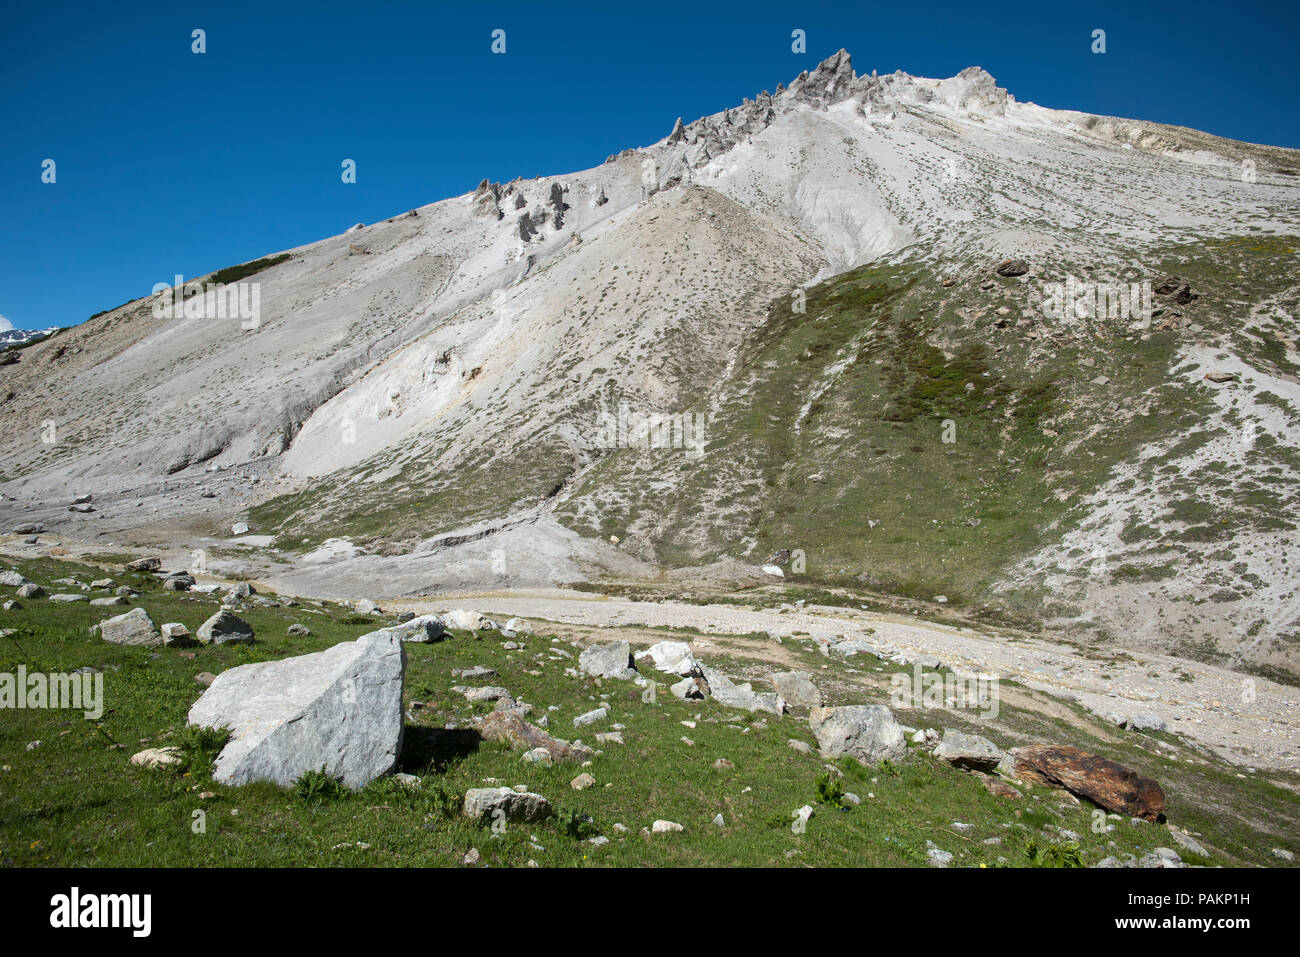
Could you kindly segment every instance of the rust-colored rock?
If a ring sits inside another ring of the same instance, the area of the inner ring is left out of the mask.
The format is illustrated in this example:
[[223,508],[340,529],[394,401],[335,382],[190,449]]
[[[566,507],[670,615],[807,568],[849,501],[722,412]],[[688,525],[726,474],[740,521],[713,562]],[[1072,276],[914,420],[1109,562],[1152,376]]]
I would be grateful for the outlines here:
[[524,720],[516,711],[502,710],[487,715],[478,729],[485,740],[506,741],[516,750],[530,750],[541,747],[549,752],[553,761],[562,762],[579,762],[591,759],[595,753],[593,749],[552,737],[540,728]]
[[994,796],[1010,800],[1017,800],[1023,798],[1022,792],[999,778],[980,772],[974,772],[976,776],[987,791]]
[[1165,797],[1159,784],[1122,765],[1071,746],[1036,745],[1012,750],[1015,773],[1021,779],[1063,788],[1076,796],[1088,799],[1108,811],[1151,821],[1162,820],[1165,807]]

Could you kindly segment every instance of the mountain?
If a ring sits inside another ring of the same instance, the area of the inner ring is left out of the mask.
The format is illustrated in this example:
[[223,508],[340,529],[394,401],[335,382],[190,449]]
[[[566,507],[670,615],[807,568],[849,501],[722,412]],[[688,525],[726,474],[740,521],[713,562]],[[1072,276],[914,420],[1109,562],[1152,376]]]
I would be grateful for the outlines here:
[[[248,565],[290,591],[334,596],[420,594],[460,587],[644,581],[752,586],[772,551],[799,551],[794,580],[843,593],[935,598],[963,614],[1057,630],[1084,640],[1163,650],[1293,682],[1300,673],[1300,591],[1289,563],[1297,552],[1300,386],[1296,333],[1300,152],[1221,139],[1195,130],[1021,104],[977,66],[945,79],[857,74],[843,50],[809,73],[578,173],[496,183],[203,279],[256,284],[257,321],[215,317],[219,293],[210,289],[174,317],[147,296],[27,348],[5,368],[0,521],[39,522],[65,536],[210,549],[212,561]],[[72,494],[94,493],[95,514],[67,513]],[[243,519],[263,538],[230,544],[230,525]]]
[[59,327],[55,326],[42,330],[29,330],[13,328],[0,331],[0,350],[13,346],[20,346],[46,338],[59,331]]

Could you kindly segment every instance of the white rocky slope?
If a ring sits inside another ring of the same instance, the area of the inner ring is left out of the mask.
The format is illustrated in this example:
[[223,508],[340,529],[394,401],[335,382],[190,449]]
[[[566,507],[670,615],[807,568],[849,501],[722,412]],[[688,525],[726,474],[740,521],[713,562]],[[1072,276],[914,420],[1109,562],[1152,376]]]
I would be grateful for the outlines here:
[[[455,507],[447,524],[420,517],[416,539],[478,521],[477,535],[534,524],[551,546],[568,539],[549,524],[535,484],[572,487],[592,464],[595,411],[624,402],[651,411],[686,412],[681,398],[718,379],[771,302],[799,286],[885,256],[1067,259],[1126,265],[1137,248],[1246,231],[1285,232],[1297,222],[1296,153],[1143,122],[1094,117],[1019,103],[977,67],[945,80],[856,74],[843,50],[806,75],[724,112],[674,127],[666,138],[582,172],[495,184],[291,251],[291,258],[249,278],[261,284],[261,324],[244,330],[238,320],[154,318],[146,298],[25,349],[18,363],[2,368],[9,428],[0,440],[5,519],[79,523],[123,539],[177,515],[194,534],[215,535],[248,504],[313,481],[324,512],[347,501],[401,502],[470,475],[481,502]],[[93,492],[100,511],[93,519],[63,511],[72,493]],[[241,485],[232,478],[256,469],[261,485]],[[218,490],[216,501],[197,498],[196,482]],[[317,564],[310,579],[324,588],[330,575]]]

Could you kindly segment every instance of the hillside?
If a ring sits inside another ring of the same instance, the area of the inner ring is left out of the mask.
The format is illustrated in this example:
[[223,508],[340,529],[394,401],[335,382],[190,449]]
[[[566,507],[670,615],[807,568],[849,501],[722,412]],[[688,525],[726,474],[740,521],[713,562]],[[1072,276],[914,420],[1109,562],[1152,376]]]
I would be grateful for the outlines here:
[[[940,603],[974,619],[1049,629],[1072,639],[1172,653],[1295,684],[1300,673],[1300,594],[1288,562],[1297,541],[1299,153],[1136,120],[1089,116],[1019,102],[977,66],[945,80],[857,73],[843,50],[810,73],[581,172],[494,184],[241,267],[226,276],[260,284],[260,321],[157,317],[146,297],[24,348],[0,372],[8,428],[0,439],[0,521],[84,542],[203,551],[214,571],[271,578],[286,592],[334,597],[428,595],[459,588],[654,581],[752,586],[773,550],[803,550],[802,584]],[[1149,316],[1056,318],[1043,309],[1053,284],[1150,284]],[[601,437],[618,410],[703,421],[700,448],[636,448]],[[94,512],[66,510],[79,494],[93,494]]]

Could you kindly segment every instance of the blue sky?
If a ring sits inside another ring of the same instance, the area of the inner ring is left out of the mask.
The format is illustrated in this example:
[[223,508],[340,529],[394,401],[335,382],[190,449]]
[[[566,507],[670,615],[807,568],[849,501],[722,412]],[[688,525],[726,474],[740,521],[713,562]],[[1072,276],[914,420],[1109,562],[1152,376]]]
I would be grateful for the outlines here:
[[[680,114],[687,122],[787,81],[844,46],[858,69],[944,77],[979,64],[1021,101],[1190,126],[1237,139],[1300,148],[1295,66],[1300,32],[1300,3],[1052,3],[1001,7],[980,3],[701,2],[652,4],[555,2],[449,4],[393,0],[358,3],[38,3],[9,0],[0,14],[0,314],[21,329],[72,324],[141,295],[178,273],[189,277],[305,243],[473,188],[481,180],[562,173],[597,165],[610,153],[658,140]],[[339,166],[346,157],[357,161],[357,183],[342,184]],[[791,30],[806,30],[807,54],[791,53]],[[506,55],[491,54],[491,32],[506,30]],[[190,52],[194,28],[206,30],[207,53]],[[1091,53],[1091,33],[1106,30],[1107,53]],[[56,183],[41,183],[42,161],[56,160]]]

